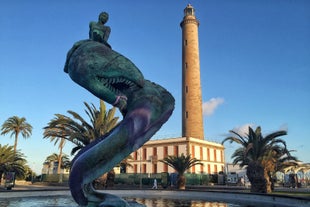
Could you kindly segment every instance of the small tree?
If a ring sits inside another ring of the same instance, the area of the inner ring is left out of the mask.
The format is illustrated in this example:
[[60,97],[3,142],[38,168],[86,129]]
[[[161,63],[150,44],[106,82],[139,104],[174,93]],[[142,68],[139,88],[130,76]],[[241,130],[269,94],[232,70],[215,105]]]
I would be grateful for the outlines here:
[[131,155],[128,156],[120,162],[120,163],[116,165],[116,167],[120,167],[121,171],[121,173],[126,173],[127,171],[127,167],[131,168],[133,167],[128,160],[132,160],[133,159]]
[[189,155],[185,156],[182,152],[181,156],[169,156],[159,161],[173,168],[178,174],[178,182],[177,180],[178,189],[185,189],[186,179],[184,173],[193,166],[198,165],[203,165],[203,163],[201,163],[201,161],[195,158],[191,158],[191,156]]
[[15,176],[19,178],[24,178],[26,173],[26,159],[24,158],[24,154],[20,153],[19,151],[15,152],[14,151],[12,146],[6,145],[2,146],[0,143],[0,182],[1,184],[1,179],[4,172],[8,172],[12,171],[15,172]]

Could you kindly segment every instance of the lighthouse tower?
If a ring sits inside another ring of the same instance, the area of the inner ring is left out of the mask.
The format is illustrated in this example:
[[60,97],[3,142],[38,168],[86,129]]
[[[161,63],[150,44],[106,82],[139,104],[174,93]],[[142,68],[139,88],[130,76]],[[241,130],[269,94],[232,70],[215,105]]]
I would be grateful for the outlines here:
[[204,139],[203,119],[202,110],[202,97],[201,92],[200,69],[199,49],[198,36],[198,30],[199,22],[195,16],[195,10],[189,3],[184,10],[184,15],[183,20],[180,24],[182,31],[182,137],[191,137],[200,139]]

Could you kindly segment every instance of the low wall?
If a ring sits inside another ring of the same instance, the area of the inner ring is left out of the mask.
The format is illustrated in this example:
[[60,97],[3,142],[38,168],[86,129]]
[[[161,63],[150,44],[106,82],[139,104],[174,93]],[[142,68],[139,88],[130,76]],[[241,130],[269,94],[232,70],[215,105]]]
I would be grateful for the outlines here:
[[273,206],[290,207],[294,206],[303,207],[310,207],[310,199],[305,198],[301,198],[286,196],[276,195],[256,194],[250,193],[232,192],[200,191],[192,191],[180,190],[176,191],[158,190],[110,190],[105,190],[104,193],[108,193],[116,195],[121,197],[132,198],[136,197],[141,198],[151,198],[174,199],[180,199],[189,200],[187,199],[210,201],[220,201],[230,203],[243,204],[248,205],[250,204],[254,206]]
[[54,183],[52,182],[56,183],[63,182],[68,182],[69,178],[69,174],[42,174],[41,182],[49,182]]

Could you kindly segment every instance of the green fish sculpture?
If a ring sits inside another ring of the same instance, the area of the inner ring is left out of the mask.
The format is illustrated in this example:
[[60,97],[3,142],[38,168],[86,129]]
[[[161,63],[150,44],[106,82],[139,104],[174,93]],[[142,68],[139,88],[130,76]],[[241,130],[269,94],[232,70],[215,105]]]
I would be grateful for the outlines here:
[[99,192],[93,188],[92,181],[110,170],[130,154],[138,149],[153,136],[170,117],[174,109],[175,100],[171,94],[164,88],[159,85],[148,80],[145,80],[140,70],[127,58],[112,49],[107,42],[110,32],[110,28],[104,25],[108,19],[108,13],[102,12],[99,16],[98,22],[90,22],[89,39],[76,42],[68,52],[64,70],[71,78],[75,82],[86,89],[100,99],[116,107],[118,107],[123,116],[123,120],[107,135],[98,138],[90,144],[80,150],[73,160],[69,180],[69,184],[72,196],[77,203],[81,206],[115,206],[119,207],[144,206],[140,204],[126,201],[114,195]]

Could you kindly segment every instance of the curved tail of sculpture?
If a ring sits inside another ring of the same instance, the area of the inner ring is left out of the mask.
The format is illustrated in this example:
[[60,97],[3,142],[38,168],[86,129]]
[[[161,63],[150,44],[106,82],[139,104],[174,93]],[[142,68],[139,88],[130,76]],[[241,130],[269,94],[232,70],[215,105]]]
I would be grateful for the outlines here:
[[[103,200],[104,195],[94,193],[89,186],[92,181],[106,172],[110,171],[114,166],[120,162],[134,151],[138,149],[155,134],[168,119],[174,110],[174,99],[171,94],[159,86],[152,83],[146,85],[154,87],[157,95],[150,100],[146,99],[138,103],[135,107],[131,109],[120,124],[107,136],[101,138],[86,148],[78,155],[73,164],[70,175],[70,188],[72,196],[79,205],[86,206],[88,202],[99,202]],[[158,100],[162,100],[161,103],[157,103]],[[157,97],[157,101],[153,102]],[[151,94],[152,97],[155,94]]]
[[[109,197],[104,194],[100,194],[94,191],[91,185],[92,181],[111,169],[134,151],[138,149],[154,135],[168,119],[174,110],[174,99],[170,93],[162,87],[145,79],[140,71],[130,60],[103,44],[90,40],[83,40],[76,43],[68,53],[64,71],[68,73],[73,81],[85,88],[99,98],[119,108],[124,118],[108,135],[99,138],[81,150],[73,160],[69,180],[70,190],[75,201],[81,206],[87,206],[89,202],[93,204],[101,202]],[[105,204],[110,202],[106,199]]]

